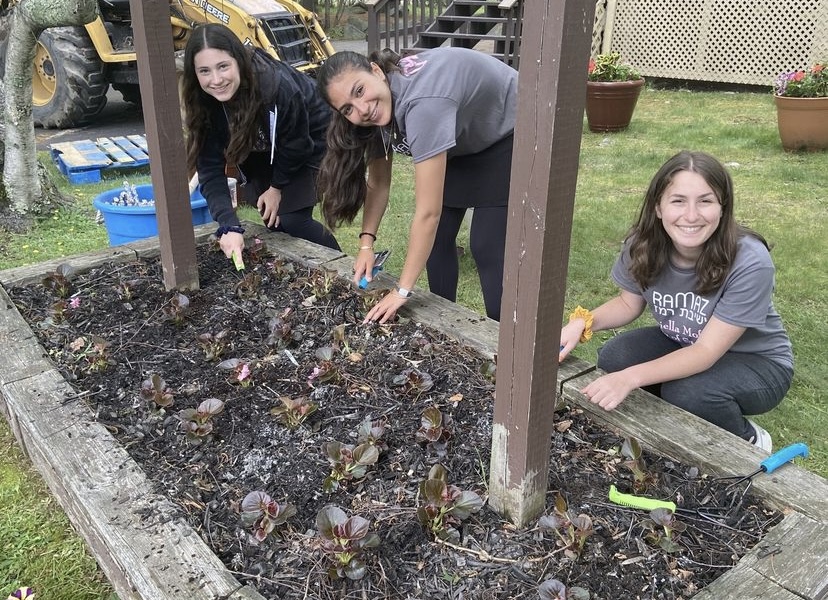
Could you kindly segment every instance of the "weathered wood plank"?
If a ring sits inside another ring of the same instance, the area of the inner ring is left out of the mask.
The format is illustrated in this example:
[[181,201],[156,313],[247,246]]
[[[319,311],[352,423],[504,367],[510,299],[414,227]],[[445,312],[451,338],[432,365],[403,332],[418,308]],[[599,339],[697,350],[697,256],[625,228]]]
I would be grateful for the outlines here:
[[744,556],[735,568],[725,573],[711,585],[694,596],[694,600],[794,600],[809,599],[820,600],[828,597],[828,572],[825,568],[828,563],[828,545],[825,541],[828,534],[827,526],[798,513],[790,513],[780,524],[773,528],[751,552]]

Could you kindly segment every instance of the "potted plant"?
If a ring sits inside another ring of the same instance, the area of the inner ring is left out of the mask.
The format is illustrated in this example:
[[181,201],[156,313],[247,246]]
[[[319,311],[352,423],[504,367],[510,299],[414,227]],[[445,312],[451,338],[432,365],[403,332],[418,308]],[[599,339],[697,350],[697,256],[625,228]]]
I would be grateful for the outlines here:
[[[148,184],[136,186],[125,180],[122,188],[107,190],[98,195],[93,201],[94,207],[101,212],[111,246],[115,246],[158,235],[155,204],[152,185]],[[198,190],[194,190],[190,198],[193,226],[207,224],[212,220],[205,200]]]
[[777,110],[778,128],[783,148],[790,151],[801,150],[815,151],[828,149],[828,60],[814,64],[808,69],[783,72],[776,78],[774,86],[774,97]]
[[614,52],[599,55],[594,59],[590,58],[588,69],[586,111],[589,128],[591,132],[612,132],[624,130],[628,127],[639,96],[645,82],[642,76],[632,67],[620,62],[620,53]]

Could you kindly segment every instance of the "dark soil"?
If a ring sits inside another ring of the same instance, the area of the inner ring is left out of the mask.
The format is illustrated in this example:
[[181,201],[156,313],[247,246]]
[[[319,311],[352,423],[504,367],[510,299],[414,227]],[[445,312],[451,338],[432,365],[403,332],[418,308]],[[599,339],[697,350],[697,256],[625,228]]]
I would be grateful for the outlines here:
[[[591,518],[593,530],[579,555],[552,530],[536,524],[518,530],[486,506],[456,526],[457,537],[439,542],[418,523],[419,487],[435,463],[443,464],[450,484],[486,499],[494,383],[482,374],[489,365],[479,355],[420,324],[403,319],[389,326],[360,324],[367,297],[340,280],[334,283],[322,272],[265,257],[246,256],[249,275],[261,278],[258,288],[249,291],[223,255],[199,249],[201,290],[188,293],[189,309],[181,325],[169,320],[172,293],[164,291],[158,260],[108,266],[71,278],[71,296],[62,302],[55,290],[42,285],[11,289],[10,294],[56,364],[89,406],[232,572],[270,599],[311,598],[537,599],[539,583],[551,578],[588,590],[593,600],[688,598],[730,568],[781,517],[741,493],[709,480],[695,468],[643,453],[652,480],[640,494],[674,501],[688,509],[735,505],[722,516],[676,515],[688,528],[677,537],[678,549],[670,553],[645,538],[647,513],[607,502],[610,483],[627,493],[634,490],[632,473],[621,453],[622,438],[590,422],[576,407],[558,411],[551,443],[547,516],[564,500],[571,517],[582,512]],[[380,544],[365,552],[366,575],[359,580],[329,578],[330,558],[323,551],[316,524],[317,512],[328,504],[367,519]],[[323,480],[332,472],[321,446],[334,440],[354,445],[363,419],[387,419],[386,448],[364,478],[345,482],[333,493],[323,492]],[[256,489],[296,508],[296,514],[258,544],[240,518],[241,499]],[[213,397],[225,402],[225,410],[213,418],[214,430],[199,445],[186,441],[178,412]],[[423,411],[434,405],[453,421],[446,451],[416,441]],[[295,430],[286,427],[270,412],[283,396],[309,398],[319,409]],[[173,393],[173,406],[163,410],[140,395],[141,385],[152,373],[161,376]],[[221,357],[208,361],[197,336],[229,331]],[[241,359],[250,366],[252,384],[241,386],[234,372],[217,366],[227,359]],[[335,347],[329,363],[318,349]],[[273,317],[279,318],[279,335],[272,335]]]

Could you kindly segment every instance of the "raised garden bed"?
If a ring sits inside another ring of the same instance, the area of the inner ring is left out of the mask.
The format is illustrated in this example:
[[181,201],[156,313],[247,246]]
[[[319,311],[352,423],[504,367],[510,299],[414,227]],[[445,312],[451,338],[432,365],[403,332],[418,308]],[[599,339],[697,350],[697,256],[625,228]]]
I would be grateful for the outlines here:
[[[121,598],[261,598],[257,591],[239,582],[249,576],[232,574],[183,519],[181,498],[175,504],[160,493],[107,430],[107,418],[92,419],[87,406],[56,370],[8,298],[4,296],[0,338],[7,349],[0,361],[4,409],[17,437],[87,541]],[[826,481],[791,464],[769,476],[758,477],[753,488],[769,505],[785,512],[785,517],[735,568],[697,594],[696,598],[822,598],[828,589],[827,576],[816,567],[826,563]],[[646,446],[675,461],[696,466],[713,476],[746,473],[763,457],[757,450],[721,431],[642,393],[613,413],[596,412],[592,419],[640,440]],[[489,357],[496,351],[497,324],[422,292],[409,302],[409,317],[445,332]],[[484,592],[463,578],[498,570],[508,579],[517,560],[480,552],[467,554],[436,546],[420,558],[451,566],[441,585],[447,595],[464,589],[468,598],[532,597],[535,585],[524,584],[519,594],[499,595],[492,585]],[[3,272],[0,279],[5,287],[38,281],[61,262],[69,262],[78,268],[129,261],[138,256],[157,256],[154,240],[87,256]],[[271,249],[296,262],[325,266],[347,275],[353,263],[340,254],[261,230]],[[570,437],[588,437],[588,443],[601,447],[604,435],[580,421],[576,388],[584,384],[582,379],[565,385],[568,400],[576,405]],[[346,597],[345,587],[320,587],[298,580],[299,597]],[[573,359],[561,367],[560,380],[580,371],[587,365]],[[539,536],[530,532],[524,539],[526,558],[534,558]],[[397,536],[416,540],[419,530],[399,526]],[[654,594],[647,581],[641,590],[629,589],[642,597],[674,597]],[[386,591],[384,597],[439,597],[435,593],[398,595]],[[309,546],[313,541],[296,530],[291,538]],[[319,496],[319,489],[309,485],[308,496]],[[274,547],[283,553],[288,551],[284,540]],[[401,545],[401,563],[411,557]],[[181,455],[193,455],[192,449],[182,445]],[[332,503],[342,502],[345,496],[331,495]],[[478,446],[477,451],[487,458],[488,448]],[[461,358],[470,365],[476,360],[464,354]],[[383,511],[375,506],[369,513],[381,516]],[[368,492],[361,496],[363,503],[372,500]],[[473,403],[473,394],[467,392],[465,402]],[[462,465],[453,465],[452,471],[459,474]],[[593,411],[592,405],[585,403],[582,410]],[[466,531],[476,536],[478,531],[470,526]],[[475,445],[468,439],[455,442]],[[303,448],[309,454],[317,448]]]

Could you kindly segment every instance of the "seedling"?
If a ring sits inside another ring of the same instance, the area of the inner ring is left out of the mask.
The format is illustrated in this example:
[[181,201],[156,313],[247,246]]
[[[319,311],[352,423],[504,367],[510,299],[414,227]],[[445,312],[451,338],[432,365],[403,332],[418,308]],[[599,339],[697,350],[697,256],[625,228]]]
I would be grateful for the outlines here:
[[681,532],[686,531],[686,525],[682,522],[678,521],[673,511],[665,508],[658,508],[649,512],[649,519],[642,520],[642,525],[646,531],[644,538],[650,543],[658,546],[668,553],[674,553],[680,551],[681,547],[677,542]]
[[590,595],[589,591],[583,588],[574,586],[569,588],[559,580],[555,579],[550,579],[543,582],[538,589],[538,596],[539,600],[590,600]]
[[405,392],[413,395],[417,397],[431,389],[434,384],[431,375],[426,372],[413,368],[406,368],[400,373],[392,378],[391,385],[403,387]]
[[84,370],[88,372],[97,372],[105,370],[113,362],[110,357],[110,343],[101,337],[92,335],[88,337],[80,336],[70,343],[69,347],[75,355],[77,361],[84,361],[86,365]]
[[185,409],[181,411],[177,415],[180,421],[180,427],[186,434],[187,440],[194,444],[200,444],[213,430],[212,418],[222,412],[225,406],[223,402],[215,398],[210,398],[200,403],[196,409]]
[[258,294],[262,279],[260,275],[252,271],[245,274],[239,282],[235,286],[235,292],[238,297],[242,299],[255,299]]
[[279,421],[290,429],[294,429],[298,427],[312,414],[317,410],[318,406],[316,403],[310,401],[308,397],[302,396],[296,398],[292,398],[288,396],[283,396],[278,399],[283,405],[271,408],[270,413],[277,417]]
[[230,382],[246,387],[253,385],[252,368],[251,364],[247,361],[242,359],[235,358],[222,361],[217,365],[220,370],[231,371]]
[[370,523],[365,519],[359,516],[348,517],[344,511],[336,506],[326,506],[318,512],[316,519],[316,527],[321,538],[321,548],[330,557],[334,564],[328,571],[330,577],[334,579],[345,577],[352,580],[359,580],[366,574],[367,568],[364,559],[365,550],[379,546],[380,538],[374,533],[370,533]]
[[267,345],[278,349],[286,347],[292,342],[301,340],[301,333],[294,331],[291,323],[289,317],[291,317],[293,312],[293,308],[287,308],[280,314],[272,317],[268,324],[270,332],[266,341]]
[[189,298],[185,295],[180,293],[175,293],[170,299],[168,303],[163,306],[162,311],[164,318],[180,327],[185,322],[190,306]]
[[423,411],[421,418],[421,425],[416,434],[416,440],[440,456],[444,456],[446,453],[447,444],[453,433],[452,429],[453,421],[451,415],[445,415],[435,406],[431,406]]
[[308,384],[332,382],[338,381],[340,377],[339,367],[333,362],[333,358],[335,351],[333,347],[323,347],[316,350],[315,355],[319,362],[308,377]]
[[261,491],[253,491],[246,495],[241,504],[241,518],[243,525],[252,527],[253,537],[260,542],[264,541],[269,534],[296,514],[296,508],[290,504],[280,504],[274,500],[267,494]]
[[443,465],[437,464],[430,469],[427,480],[420,483],[419,490],[419,499],[420,505],[417,509],[418,519],[425,529],[439,539],[448,540],[459,539],[459,533],[456,528],[465,519],[482,508],[484,502],[479,495],[472,491],[462,491],[458,487],[447,483],[447,473]]
[[541,517],[538,522],[538,527],[542,530],[553,530],[558,537],[558,545],[564,549],[564,554],[573,560],[577,559],[581,554],[587,538],[594,533],[592,519],[587,515],[583,513],[576,515],[569,509],[566,501],[560,493],[556,492],[553,514]]
[[251,240],[246,249],[248,256],[248,262],[252,264],[259,264],[263,262],[265,257],[269,255],[269,252],[266,243],[258,237]]
[[65,263],[58,266],[54,271],[46,273],[42,281],[43,285],[61,298],[68,298],[72,292],[72,285],[70,280],[75,273],[74,268]]
[[174,396],[172,391],[167,385],[165,381],[157,374],[153,374],[143,381],[141,386],[140,395],[144,400],[152,401],[158,406],[162,408],[170,407],[173,403]]
[[634,437],[625,437],[621,449],[621,453],[627,460],[621,464],[630,469],[633,475],[633,488],[636,493],[640,493],[646,490],[648,486],[654,483],[654,476],[648,472],[646,463],[639,442]]
[[381,439],[387,428],[387,419],[383,418],[381,419],[373,420],[366,418],[359,426],[357,434],[357,443],[360,444],[366,443],[375,446],[379,452],[387,451],[388,447],[387,443]]
[[344,444],[338,441],[322,444],[322,449],[331,467],[331,473],[323,482],[323,491],[330,493],[335,492],[343,482],[362,479],[366,474],[369,467],[377,462],[379,455],[378,449],[370,443],[363,443],[356,446]]
[[229,335],[229,330],[226,329],[214,334],[207,332],[200,334],[197,339],[205,354],[205,360],[210,361],[216,360],[222,356],[227,346],[227,338]]

